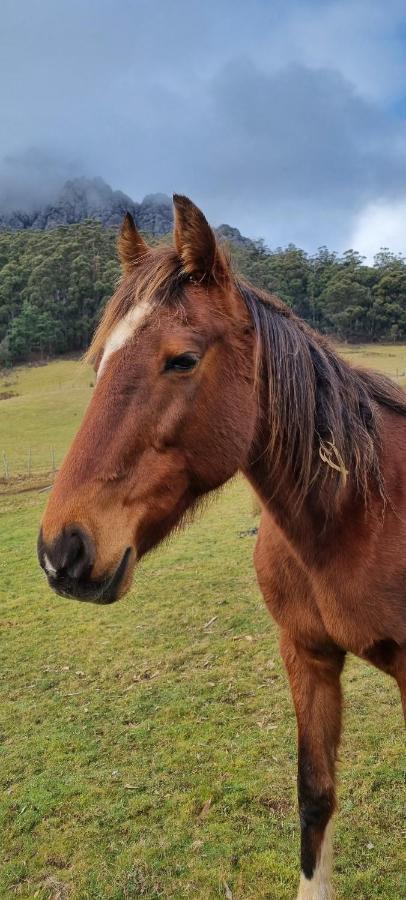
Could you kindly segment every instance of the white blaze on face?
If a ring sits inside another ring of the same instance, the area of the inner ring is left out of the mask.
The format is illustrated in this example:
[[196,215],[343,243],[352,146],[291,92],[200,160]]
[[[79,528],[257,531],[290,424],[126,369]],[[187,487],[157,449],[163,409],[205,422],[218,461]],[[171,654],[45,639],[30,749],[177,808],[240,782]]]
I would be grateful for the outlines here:
[[312,879],[307,879],[302,873],[300,881],[299,890],[296,900],[334,900],[335,894],[331,882],[332,856],[332,823],[331,819],[326,828],[324,835],[319,858]]
[[140,302],[138,305],[128,311],[125,316],[121,319],[113,329],[106,342],[102,358],[98,369],[97,378],[99,378],[106,364],[109,357],[123,346],[134,334],[151,311],[151,305],[146,302]]

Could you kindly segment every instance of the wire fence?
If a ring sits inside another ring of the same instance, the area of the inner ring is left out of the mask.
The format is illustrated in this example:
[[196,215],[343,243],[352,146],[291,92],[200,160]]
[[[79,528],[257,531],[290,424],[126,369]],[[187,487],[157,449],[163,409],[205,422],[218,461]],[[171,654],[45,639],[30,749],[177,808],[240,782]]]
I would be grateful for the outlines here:
[[0,462],[0,483],[6,484],[10,484],[16,481],[27,480],[41,476],[54,476],[57,470],[59,462],[57,458],[54,445],[50,445],[48,449],[39,451],[29,446],[25,452],[19,450],[14,453],[4,449],[1,451]]
[[[28,446],[23,448],[17,447],[10,449],[2,449],[0,444],[0,485],[12,487],[13,484],[32,481],[37,484],[41,479],[52,482],[63,457],[63,451],[56,452],[55,447],[51,444],[47,447],[42,446],[41,448]],[[402,367],[397,367],[391,371],[379,370],[384,374],[399,383],[402,387],[406,387],[406,370]]]

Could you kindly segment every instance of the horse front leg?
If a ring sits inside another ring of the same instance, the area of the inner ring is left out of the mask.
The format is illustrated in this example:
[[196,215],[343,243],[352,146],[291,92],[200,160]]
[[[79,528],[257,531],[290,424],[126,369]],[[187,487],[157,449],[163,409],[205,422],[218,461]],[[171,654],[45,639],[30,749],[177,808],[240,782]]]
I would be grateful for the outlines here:
[[335,764],[341,729],[341,709],[342,705],[340,677],[346,655],[335,646],[311,651],[290,638],[287,633],[282,632],[281,651],[288,674],[296,713],[298,729],[298,795],[301,831],[301,873],[298,900],[331,900],[334,896],[331,880],[331,818],[335,808]]

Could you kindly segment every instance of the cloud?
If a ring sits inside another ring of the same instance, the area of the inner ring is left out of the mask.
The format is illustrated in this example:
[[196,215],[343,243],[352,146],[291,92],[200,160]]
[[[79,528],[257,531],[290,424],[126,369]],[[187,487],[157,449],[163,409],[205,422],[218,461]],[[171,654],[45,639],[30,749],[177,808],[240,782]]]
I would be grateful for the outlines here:
[[[319,67],[333,69],[338,72],[355,87],[357,93],[367,98],[383,101],[396,97],[399,91],[403,91],[406,75],[406,58],[404,41],[405,8],[403,0],[388,0],[384,3],[378,0],[328,0],[323,2],[288,3],[273,30],[273,50],[279,66],[294,62],[313,68]],[[268,39],[267,33],[264,37],[266,45]]]
[[[148,170],[157,182],[161,178],[167,190],[181,189],[202,204],[213,222],[230,221],[250,235],[262,235],[273,245],[292,241],[309,249],[326,242],[342,249],[348,237],[353,217],[376,196],[394,197],[406,189],[404,158],[406,131],[392,116],[357,94],[352,86],[337,73],[327,69],[313,70],[301,65],[291,65],[271,74],[262,72],[250,61],[241,60],[230,63],[205,86],[201,95],[194,93],[192,97],[157,93],[155,104],[160,113],[144,138],[148,143]],[[133,153],[136,171],[146,177],[144,148],[140,144]],[[177,128],[168,127],[177,112]],[[165,136],[163,153],[161,131],[162,125]]]
[[0,58],[0,100],[2,111],[3,159],[0,163],[0,202],[21,205],[24,193],[30,204],[54,191],[61,178],[77,174],[98,175],[137,199],[152,191],[187,192],[204,208],[214,225],[227,220],[251,236],[263,236],[273,245],[293,241],[311,250],[323,242],[342,250],[351,238],[361,212],[379,200],[390,205],[406,191],[405,157],[406,125],[399,112],[406,74],[406,60],[401,28],[405,4],[390,0],[383,6],[375,0],[324,2],[246,0],[176,0],[172,3],[142,0],[91,0],[84,4],[78,0],[19,0],[3,0]]
[[377,202],[369,204],[362,210],[355,221],[351,238],[351,247],[355,248],[364,256],[369,263],[373,263],[374,257],[382,248],[388,248],[395,253],[406,254],[406,196],[399,200],[392,202]]
[[82,167],[79,161],[64,159],[62,155],[55,157],[49,152],[40,150],[36,148],[30,148],[19,153],[6,155],[3,159],[0,168],[0,209],[5,212],[21,209],[28,211],[34,210],[42,204],[52,201],[67,179],[81,173]]

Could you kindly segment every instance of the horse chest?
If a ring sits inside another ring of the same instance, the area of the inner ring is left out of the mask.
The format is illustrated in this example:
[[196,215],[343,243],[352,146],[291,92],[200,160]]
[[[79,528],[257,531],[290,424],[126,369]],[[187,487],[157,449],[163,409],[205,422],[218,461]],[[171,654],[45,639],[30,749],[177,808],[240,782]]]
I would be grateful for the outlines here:
[[254,556],[254,561],[259,585],[266,604],[272,616],[279,626],[288,632],[294,640],[315,646],[332,642],[343,649],[361,655],[366,647],[388,636],[383,616],[367,615],[370,597],[369,585],[358,583],[355,573],[331,569],[309,572],[293,552],[287,542],[277,529],[264,528],[260,532]]
[[272,616],[280,627],[287,630],[294,639],[308,640],[312,643],[325,643],[328,636],[320,611],[317,594],[305,569],[291,552],[287,543],[275,530],[269,531],[261,527],[254,555],[254,561],[258,582],[266,604]]

